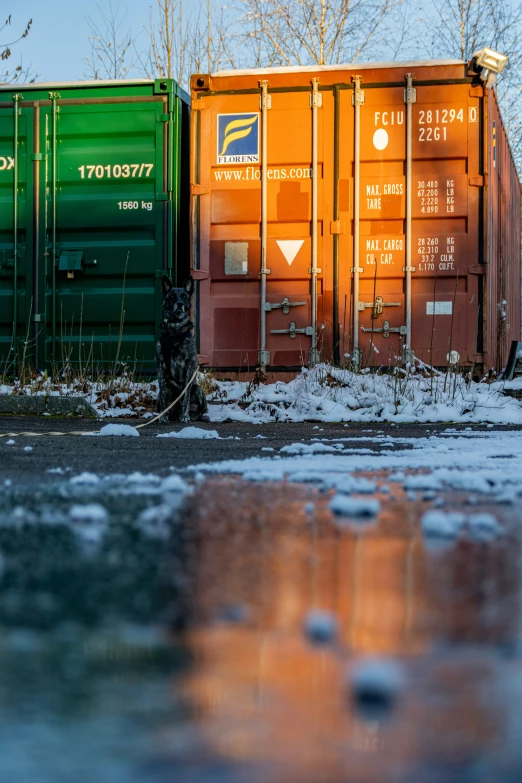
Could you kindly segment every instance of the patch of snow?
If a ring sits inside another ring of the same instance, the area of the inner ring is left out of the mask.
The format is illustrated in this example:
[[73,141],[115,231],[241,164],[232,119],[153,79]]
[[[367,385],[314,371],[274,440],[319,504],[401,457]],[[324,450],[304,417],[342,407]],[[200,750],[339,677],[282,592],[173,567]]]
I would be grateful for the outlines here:
[[13,439],[9,439],[6,443],[6,445],[15,445],[15,441]]
[[338,622],[336,617],[332,612],[316,609],[309,612],[304,619],[303,628],[305,635],[310,642],[314,644],[326,644],[334,641],[338,631]]
[[108,512],[101,504],[95,503],[89,503],[85,504],[72,506],[69,511],[69,515],[72,520],[82,522],[106,522],[108,518]]
[[311,454],[332,452],[334,453],[343,448],[342,443],[335,446],[327,445],[323,443],[314,443],[310,444],[302,443],[295,443],[282,447],[280,450],[281,453],[296,454]]
[[183,493],[187,493],[190,489],[189,485],[178,475],[174,474],[174,475],[169,476],[162,481],[161,486],[162,491],[167,492]]
[[27,452],[31,452],[33,449],[33,447],[31,446],[25,446],[23,450]]
[[398,697],[405,689],[407,680],[404,669],[398,662],[392,659],[380,658],[365,658],[355,663],[349,675],[349,683],[355,703],[361,709],[382,710],[386,711],[393,707]]
[[467,522],[471,536],[483,540],[488,540],[497,536],[500,532],[500,528],[496,519],[491,513],[485,512],[468,515]]
[[[78,485],[85,484],[98,484],[100,481],[100,477],[93,473],[89,472],[84,472],[80,474],[71,478],[69,483]],[[56,468],[56,473],[58,470]]]
[[404,488],[407,490],[434,490],[441,489],[441,482],[431,474],[418,474],[416,475],[408,475],[404,481]]
[[100,432],[94,433],[85,433],[99,436],[125,436],[138,437],[140,432],[132,426],[125,424],[108,424],[101,428]]
[[330,511],[337,517],[351,519],[372,519],[380,512],[380,501],[373,499],[367,499],[351,497],[337,493],[332,499],[329,504]]
[[196,439],[221,439],[219,433],[215,430],[208,430],[192,426],[188,426],[177,432],[173,431],[171,432],[158,434],[156,437],[161,438]]
[[209,412],[212,421],[249,421],[253,423],[265,423],[271,421],[295,421],[318,420],[322,422],[371,421],[408,422],[522,423],[522,404],[518,401],[503,395],[504,383],[476,383],[460,375],[451,375],[451,382],[447,383],[447,373],[436,372],[419,361],[407,371],[397,367],[391,374],[369,372],[357,373],[323,364],[301,373],[290,383],[279,382],[255,387],[218,381],[219,393],[215,393]]
[[458,536],[465,524],[465,515],[459,512],[444,512],[436,510],[429,510],[423,516],[421,522],[422,532],[429,538],[454,538]]

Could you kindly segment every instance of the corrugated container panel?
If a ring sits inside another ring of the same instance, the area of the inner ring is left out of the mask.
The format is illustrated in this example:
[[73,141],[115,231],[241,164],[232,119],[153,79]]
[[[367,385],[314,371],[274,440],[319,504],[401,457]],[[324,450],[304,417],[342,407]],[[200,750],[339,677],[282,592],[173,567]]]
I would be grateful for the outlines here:
[[0,295],[4,304],[0,315],[0,349],[5,367],[13,365],[12,344],[16,342],[17,356],[41,367],[45,364],[82,364],[94,367],[114,365],[117,360],[148,371],[154,367],[154,348],[161,312],[161,276],[165,270],[176,276],[177,257],[186,258],[188,226],[186,199],[181,200],[181,186],[188,187],[182,166],[188,169],[186,148],[188,129],[188,99],[172,80],[128,82],[106,82],[0,87]]
[[[498,293],[500,266],[489,258],[501,241],[512,257],[511,266],[501,265],[505,293],[520,289],[519,216],[518,178],[508,155],[504,127],[497,116],[498,181],[489,185],[484,156],[492,130],[487,106],[495,100],[466,62],[454,60],[313,68],[291,68],[200,74],[192,78],[192,264],[198,284],[196,319],[201,362],[223,371],[247,371],[263,363],[269,370],[286,370],[322,359],[343,363],[358,355],[361,366],[393,366],[409,348],[429,365],[446,366],[450,360],[468,368],[498,366],[505,360],[506,344],[520,330],[520,302],[511,304],[512,316],[498,339]],[[498,204],[495,188],[511,195],[494,215],[492,203]]]
[[520,306],[521,277],[520,262],[520,184],[500,113],[496,93],[489,89],[487,96],[487,132],[485,136],[485,157],[487,162],[486,231],[487,254],[484,260],[486,264],[485,285],[485,296],[486,316],[485,322],[486,340],[486,367],[499,369],[505,366],[512,340],[520,340],[521,329]]

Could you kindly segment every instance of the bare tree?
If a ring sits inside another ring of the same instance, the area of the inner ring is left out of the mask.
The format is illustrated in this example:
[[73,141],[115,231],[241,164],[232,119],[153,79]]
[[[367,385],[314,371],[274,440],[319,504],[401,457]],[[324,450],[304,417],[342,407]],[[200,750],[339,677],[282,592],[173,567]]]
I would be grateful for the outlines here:
[[230,31],[231,24],[225,7],[217,4],[212,0],[201,0],[194,2],[187,0],[156,0],[157,6],[151,10],[149,27],[147,31],[148,45],[144,51],[138,51],[137,56],[141,71],[151,78],[161,76],[172,78],[187,87],[192,73],[206,71],[211,71],[223,66],[234,67],[233,46],[234,38]]
[[418,48],[428,49],[433,56],[451,56],[468,61],[474,52],[486,46],[494,49],[509,57],[508,64],[500,77],[496,88],[513,151],[519,167],[522,166],[522,80],[520,66],[522,55],[522,4],[516,0],[443,0],[438,0],[422,18],[417,30]]
[[[35,77],[30,66],[25,68],[21,59],[17,65],[10,67],[9,61],[13,54],[11,48],[27,37],[30,31],[32,24],[31,18],[20,34],[14,36],[13,40],[3,43],[0,42],[0,60],[2,64],[2,70],[0,70],[0,82],[6,83],[27,82],[34,81]],[[7,38],[12,22],[12,18],[10,14],[2,25],[0,23],[0,36]]]
[[248,52],[252,44],[256,59],[264,64],[293,65],[322,65],[340,62],[351,62],[370,56],[383,47],[385,40],[394,32],[388,25],[394,12],[401,4],[403,0],[289,0],[241,0],[236,4],[244,31],[244,46]]
[[87,67],[86,77],[93,79],[125,79],[134,66],[133,51],[133,38],[130,29],[123,28],[126,18],[126,13],[121,11],[119,5],[114,8],[110,1],[106,12],[99,4],[96,6],[101,19],[97,21],[91,17],[85,17],[90,30],[91,56],[85,60]]

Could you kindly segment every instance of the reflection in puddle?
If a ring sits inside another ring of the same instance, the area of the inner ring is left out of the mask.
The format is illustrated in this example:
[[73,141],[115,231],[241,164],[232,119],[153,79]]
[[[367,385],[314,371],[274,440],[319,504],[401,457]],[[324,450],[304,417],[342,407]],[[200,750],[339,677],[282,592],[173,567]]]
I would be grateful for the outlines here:
[[[439,506],[440,492],[403,489],[384,475],[367,476],[379,484],[380,516],[351,523],[334,518],[328,507],[332,495],[300,484],[247,483],[231,478],[199,483],[183,503],[179,479],[149,480],[131,493],[124,483],[101,482],[87,489],[69,483],[0,491],[0,768],[2,779],[25,783],[173,783],[505,783],[522,780],[521,710],[522,682],[519,659],[519,548],[510,507],[494,508],[502,534],[483,540],[463,534],[428,547],[418,522],[427,509]],[[468,513],[492,511],[484,504],[471,512],[465,495],[444,496],[445,507]],[[70,511],[83,498],[84,512]],[[95,521],[97,533],[84,537]]]
[[[509,680],[520,691],[512,657],[519,636],[518,558],[514,556],[513,539],[506,535],[491,543],[462,539],[433,553],[425,547],[418,521],[427,504],[407,502],[396,487],[376,524],[337,525],[328,510],[328,496],[278,485],[248,485],[233,481],[204,484],[195,503],[194,515],[200,535],[194,603],[200,624],[188,636],[195,663],[187,678],[185,694],[196,707],[197,724],[212,750],[229,761],[252,764],[262,780],[287,781],[487,781],[492,774],[514,775],[522,771],[517,743],[507,741],[510,710],[502,693]],[[339,629],[335,643],[313,646],[303,631],[303,623],[311,609],[335,612]],[[358,674],[369,657],[377,659],[362,694],[358,693]],[[395,685],[397,664],[403,673],[402,685]]]

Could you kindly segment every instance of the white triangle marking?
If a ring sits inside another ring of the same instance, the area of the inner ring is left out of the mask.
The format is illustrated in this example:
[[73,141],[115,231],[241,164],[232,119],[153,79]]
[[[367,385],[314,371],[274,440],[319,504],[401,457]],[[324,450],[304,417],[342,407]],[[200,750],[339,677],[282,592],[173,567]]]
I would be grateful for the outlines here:
[[304,240],[276,240],[277,244],[281,250],[285,258],[290,266],[304,243]]

